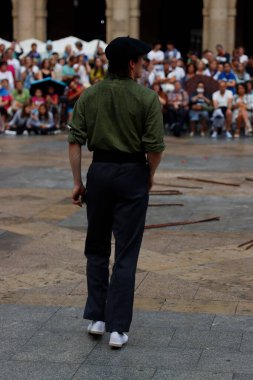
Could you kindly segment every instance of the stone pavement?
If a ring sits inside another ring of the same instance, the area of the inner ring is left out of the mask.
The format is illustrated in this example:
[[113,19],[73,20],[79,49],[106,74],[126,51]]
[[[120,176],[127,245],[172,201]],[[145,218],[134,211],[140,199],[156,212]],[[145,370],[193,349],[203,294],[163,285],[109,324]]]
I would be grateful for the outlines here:
[[[150,203],[180,203],[184,206],[150,207],[147,216],[147,224],[203,219],[219,215],[221,221],[149,230],[145,231],[136,279],[135,308],[134,318],[128,346],[119,351],[112,350],[107,346],[108,335],[97,341],[86,335],[87,322],[82,320],[82,308],[86,297],[85,260],[82,254],[86,227],[85,209],[78,209],[70,204],[72,181],[67,152],[66,135],[25,137],[0,136],[0,201],[0,379],[155,379],[196,380],[201,379],[253,379],[253,248],[248,250],[237,245],[252,239],[253,216],[252,209],[252,195],[253,183],[244,178],[253,176],[252,152],[253,139],[243,139],[236,141],[166,137],[167,147],[155,181],[163,185],[155,185],[157,190],[171,189],[182,191],[180,196],[150,196]],[[179,180],[178,176],[201,178],[239,184],[238,187]],[[84,176],[91,159],[90,153],[86,152],[83,164]]]

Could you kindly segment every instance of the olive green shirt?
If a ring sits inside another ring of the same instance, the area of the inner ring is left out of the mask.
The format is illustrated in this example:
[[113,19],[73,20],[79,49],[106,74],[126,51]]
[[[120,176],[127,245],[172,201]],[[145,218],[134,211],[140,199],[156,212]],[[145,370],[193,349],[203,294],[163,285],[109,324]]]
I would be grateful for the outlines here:
[[158,95],[152,90],[138,84],[133,79],[112,79],[108,77],[104,80],[90,87],[84,91],[78,100],[75,105],[71,122],[69,124],[70,130],[68,138],[69,143],[77,143],[84,146],[87,143],[89,151],[99,150],[114,151],[119,151],[128,153],[141,152],[160,152],[164,150],[165,146],[163,139],[164,133],[163,119]]

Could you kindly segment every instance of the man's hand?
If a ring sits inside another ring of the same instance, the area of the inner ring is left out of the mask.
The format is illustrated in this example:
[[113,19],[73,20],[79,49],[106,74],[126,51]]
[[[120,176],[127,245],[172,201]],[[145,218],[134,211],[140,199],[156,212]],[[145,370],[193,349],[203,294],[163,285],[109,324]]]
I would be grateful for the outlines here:
[[72,203],[77,206],[82,207],[82,198],[84,195],[86,191],[86,189],[83,184],[79,184],[81,185],[75,185],[72,192]]

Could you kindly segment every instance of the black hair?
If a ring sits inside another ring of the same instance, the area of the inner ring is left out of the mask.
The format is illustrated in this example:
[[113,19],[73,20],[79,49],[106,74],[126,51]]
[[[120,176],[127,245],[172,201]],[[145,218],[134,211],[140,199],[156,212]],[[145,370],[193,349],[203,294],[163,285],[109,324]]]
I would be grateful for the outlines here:
[[140,56],[136,56],[128,59],[119,59],[109,60],[108,74],[111,78],[115,77],[116,78],[127,78],[130,76],[130,72],[129,65],[130,60],[132,60],[135,62],[137,62],[139,60]]

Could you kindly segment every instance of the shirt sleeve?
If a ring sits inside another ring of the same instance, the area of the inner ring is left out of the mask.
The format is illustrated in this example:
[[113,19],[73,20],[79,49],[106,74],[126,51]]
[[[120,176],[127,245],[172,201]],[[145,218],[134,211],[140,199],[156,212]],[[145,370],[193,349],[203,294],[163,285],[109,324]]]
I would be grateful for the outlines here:
[[144,133],[142,137],[142,141],[144,148],[146,152],[161,152],[165,149],[164,138],[164,133],[163,118],[160,104],[157,94],[153,99],[149,107],[146,117],[145,124]]
[[73,112],[72,119],[68,124],[69,128],[68,141],[70,143],[77,143],[81,145],[85,145],[86,144],[87,136],[87,131],[85,119],[84,106],[84,99],[82,95],[77,101],[75,104]]

